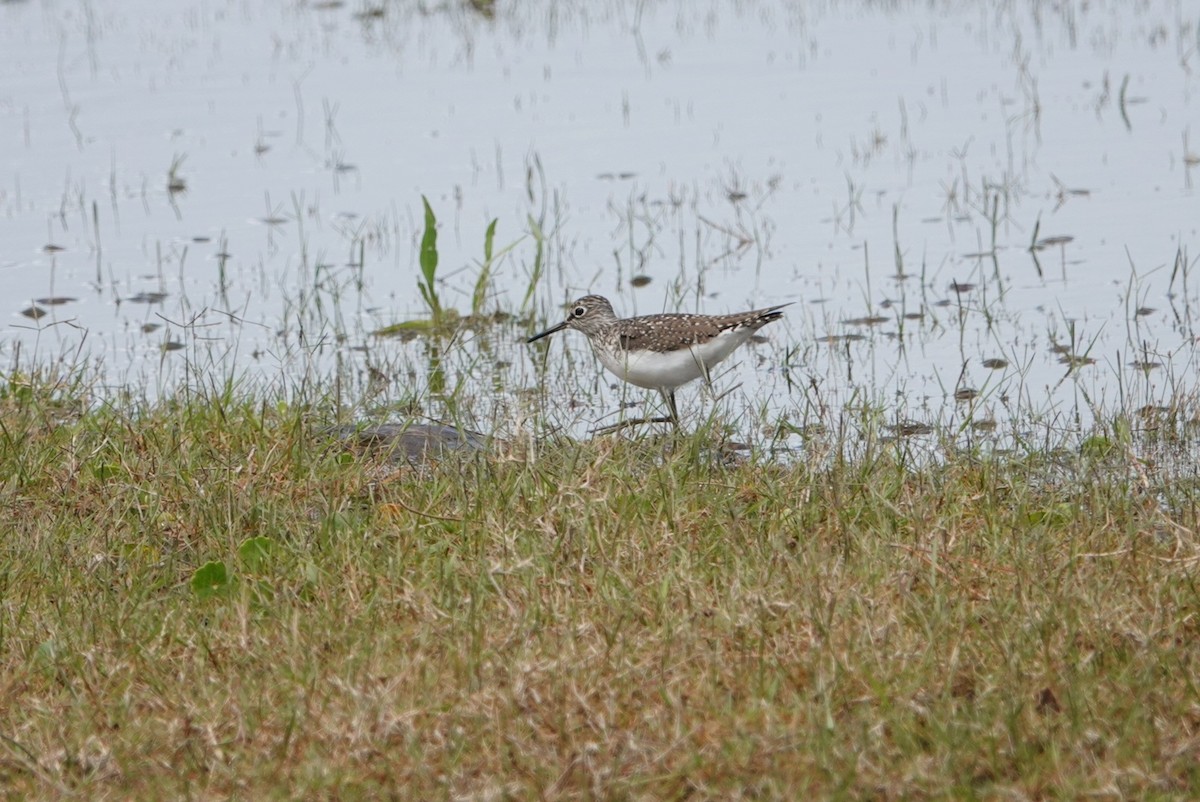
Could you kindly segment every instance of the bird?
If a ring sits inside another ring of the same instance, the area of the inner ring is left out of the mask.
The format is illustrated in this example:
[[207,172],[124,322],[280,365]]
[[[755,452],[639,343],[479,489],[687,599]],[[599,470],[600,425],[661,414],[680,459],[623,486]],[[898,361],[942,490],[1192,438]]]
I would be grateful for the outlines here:
[[669,409],[669,418],[651,421],[667,420],[679,427],[675,389],[698,378],[708,380],[710,369],[725,359],[762,327],[782,317],[787,303],[749,311],[720,315],[672,313],[625,318],[617,317],[608,299],[598,295],[587,295],[573,302],[566,320],[526,339],[530,344],[564,329],[575,329],[586,335],[595,355],[608,371],[627,383],[659,391]]

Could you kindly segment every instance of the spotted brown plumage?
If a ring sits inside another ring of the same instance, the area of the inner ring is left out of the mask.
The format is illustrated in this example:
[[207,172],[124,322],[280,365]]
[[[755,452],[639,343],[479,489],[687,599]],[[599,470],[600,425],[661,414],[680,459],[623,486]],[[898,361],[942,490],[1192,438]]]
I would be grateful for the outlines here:
[[566,320],[529,338],[529,344],[565,328],[577,329],[587,336],[594,352],[606,369],[623,380],[638,386],[659,390],[670,409],[670,419],[678,425],[674,389],[701,376],[707,379],[710,368],[726,358],[763,326],[782,317],[781,309],[791,304],[783,304],[740,313],[713,316],[694,314],[658,314],[623,319],[617,318],[608,299],[597,295],[588,295],[573,302]]

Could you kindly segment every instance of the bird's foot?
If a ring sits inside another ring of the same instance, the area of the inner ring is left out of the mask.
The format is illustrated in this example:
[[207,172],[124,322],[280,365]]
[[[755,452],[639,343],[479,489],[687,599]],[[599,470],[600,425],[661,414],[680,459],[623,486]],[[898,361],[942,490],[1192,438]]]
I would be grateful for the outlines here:
[[639,418],[622,421],[618,423],[590,430],[589,434],[607,434],[640,425],[655,423],[677,423],[674,419],[668,416],[661,416],[650,418]]

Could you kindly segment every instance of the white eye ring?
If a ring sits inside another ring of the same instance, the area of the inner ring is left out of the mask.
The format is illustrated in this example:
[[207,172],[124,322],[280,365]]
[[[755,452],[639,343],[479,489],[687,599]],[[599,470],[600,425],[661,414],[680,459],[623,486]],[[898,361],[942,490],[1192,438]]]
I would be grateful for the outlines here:
[[581,317],[585,315],[587,311],[586,307],[581,305],[574,308],[573,313],[572,313],[574,317]]

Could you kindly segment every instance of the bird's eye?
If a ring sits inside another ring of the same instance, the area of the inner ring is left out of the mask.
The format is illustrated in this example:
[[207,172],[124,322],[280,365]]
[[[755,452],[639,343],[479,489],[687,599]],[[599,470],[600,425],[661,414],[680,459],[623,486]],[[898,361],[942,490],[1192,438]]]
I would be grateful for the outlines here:
[[578,318],[583,316],[587,313],[587,308],[582,305],[575,307],[572,313],[574,317]]

